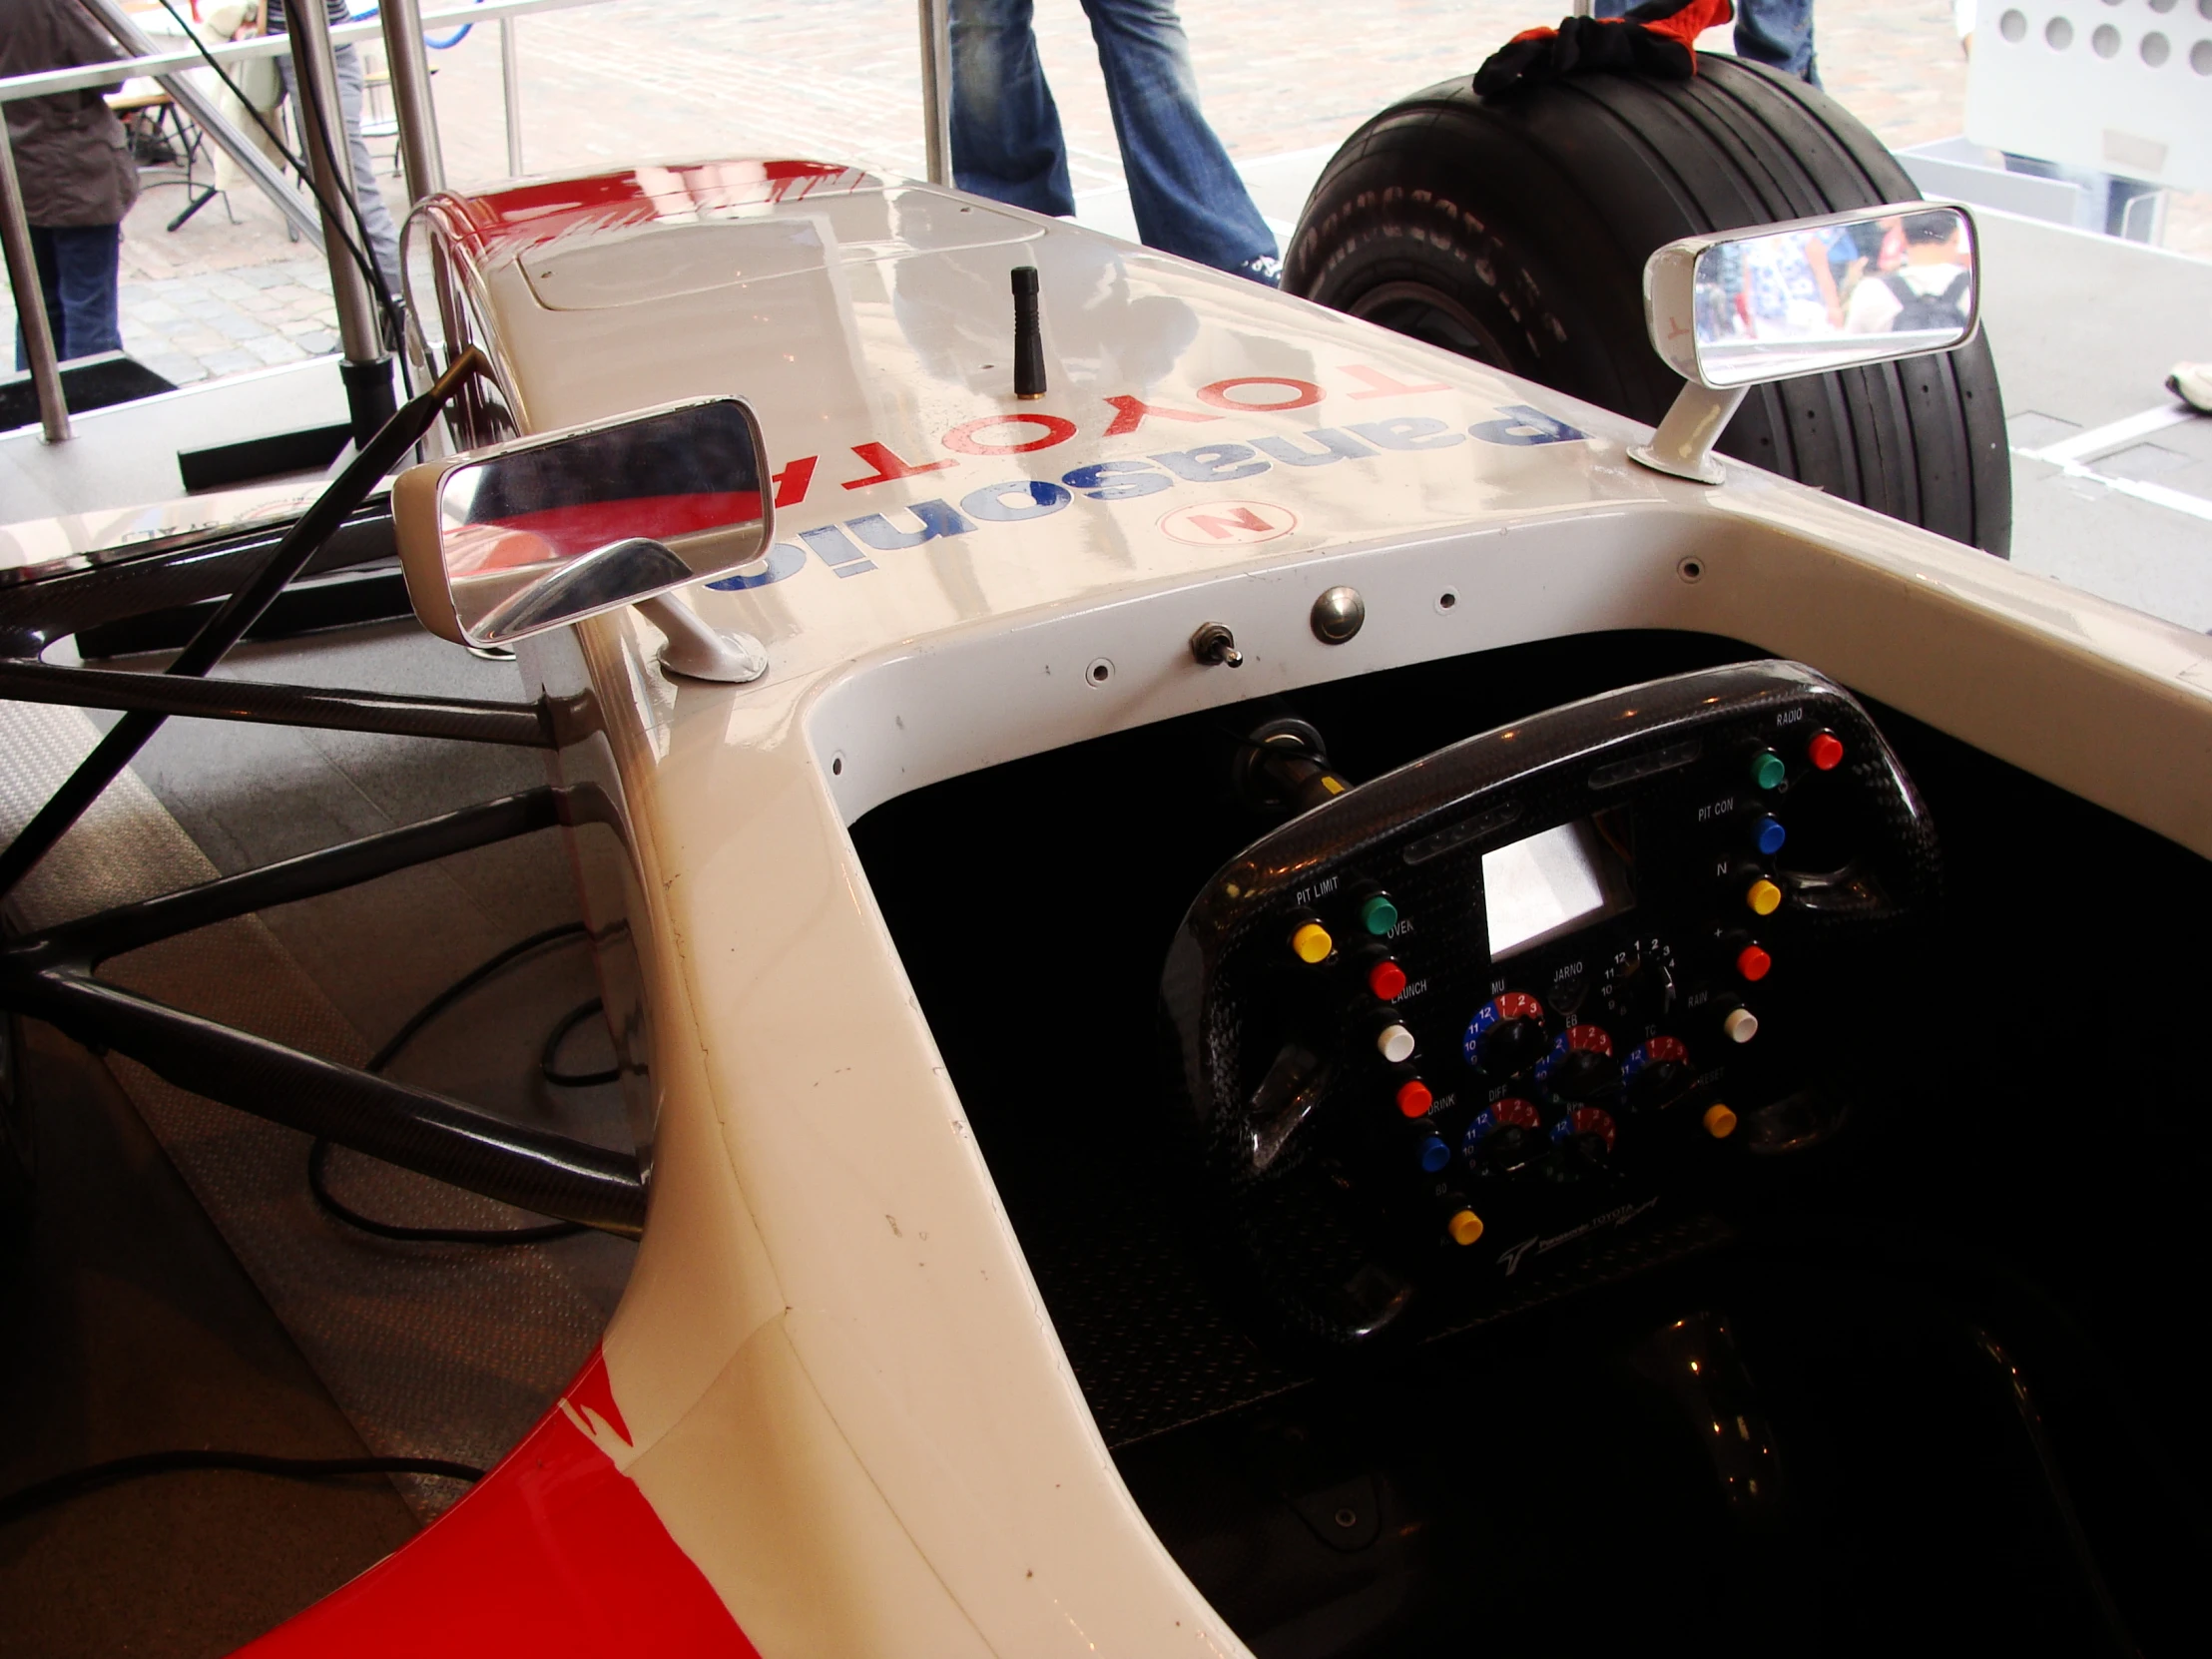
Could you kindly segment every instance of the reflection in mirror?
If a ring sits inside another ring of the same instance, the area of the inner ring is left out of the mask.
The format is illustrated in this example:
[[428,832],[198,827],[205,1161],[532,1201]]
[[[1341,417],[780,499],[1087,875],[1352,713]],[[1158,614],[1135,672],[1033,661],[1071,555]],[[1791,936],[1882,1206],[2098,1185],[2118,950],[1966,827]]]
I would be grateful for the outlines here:
[[501,645],[724,572],[761,556],[770,530],[762,491],[765,451],[751,408],[736,398],[714,398],[653,411],[600,427],[574,430],[455,464],[440,480],[437,493],[439,552],[455,618],[467,644]]
[[1699,378],[1712,387],[1737,386],[1956,346],[1972,336],[1976,307],[1975,252],[1970,221],[1957,208],[1932,207],[1716,241],[1697,254],[1694,278],[1694,335]]

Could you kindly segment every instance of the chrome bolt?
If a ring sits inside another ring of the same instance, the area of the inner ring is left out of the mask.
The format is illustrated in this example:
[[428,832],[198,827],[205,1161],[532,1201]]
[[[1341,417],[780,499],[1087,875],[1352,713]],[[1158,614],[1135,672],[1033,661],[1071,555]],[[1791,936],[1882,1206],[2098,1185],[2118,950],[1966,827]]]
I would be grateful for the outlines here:
[[1345,644],[1360,632],[1366,618],[1366,606],[1361,593],[1349,586],[1335,586],[1323,593],[1314,603],[1310,620],[1313,633],[1322,643]]

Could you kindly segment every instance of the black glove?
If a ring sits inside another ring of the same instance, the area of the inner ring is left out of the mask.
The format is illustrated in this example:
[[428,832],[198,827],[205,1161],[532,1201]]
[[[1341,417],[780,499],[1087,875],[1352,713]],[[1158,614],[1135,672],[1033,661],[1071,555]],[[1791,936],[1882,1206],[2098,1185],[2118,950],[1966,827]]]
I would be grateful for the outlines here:
[[1688,80],[1695,74],[1695,55],[1691,44],[1704,29],[1729,21],[1734,12],[1729,0],[1646,0],[1617,21],[1567,16],[1556,29],[1525,30],[1483,63],[1473,79],[1474,91],[1490,99],[1517,89],[1575,74],[1602,73],[1641,74],[1655,79]]

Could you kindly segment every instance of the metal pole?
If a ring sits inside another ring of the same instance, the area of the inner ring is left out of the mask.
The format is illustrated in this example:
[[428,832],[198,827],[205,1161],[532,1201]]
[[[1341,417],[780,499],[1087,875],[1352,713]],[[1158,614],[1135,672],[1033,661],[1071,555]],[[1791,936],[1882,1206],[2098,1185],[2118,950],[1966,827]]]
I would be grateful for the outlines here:
[[[154,77],[172,99],[190,115],[196,124],[248,174],[288,221],[319,248],[323,242],[322,226],[281,173],[269,159],[220,113],[212,101],[182,73]],[[116,0],[79,0],[127,51],[140,56],[154,56],[158,49]]]
[[929,183],[948,187],[953,181],[950,132],[951,51],[950,47],[949,0],[919,0],[920,53],[926,176]]
[[519,94],[519,55],[513,19],[502,17],[499,23],[501,63],[509,177],[521,177],[523,172],[523,143]]
[[[384,349],[378,311],[368,279],[346,246],[354,230],[325,215],[325,250],[343,357],[341,365],[356,446],[362,446],[394,413],[391,359]],[[349,157],[348,136],[343,122],[323,0],[290,0],[285,13],[297,98],[296,104],[302,147],[322,201],[334,204],[355,199],[349,166],[339,159]]]
[[401,156],[410,203],[417,203],[445,188],[440,141],[417,0],[380,0],[380,17]]
[[11,288],[30,363],[45,441],[51,444],[66,441],[73,436],[20,188],[4,120],[0,122],[0,232]]

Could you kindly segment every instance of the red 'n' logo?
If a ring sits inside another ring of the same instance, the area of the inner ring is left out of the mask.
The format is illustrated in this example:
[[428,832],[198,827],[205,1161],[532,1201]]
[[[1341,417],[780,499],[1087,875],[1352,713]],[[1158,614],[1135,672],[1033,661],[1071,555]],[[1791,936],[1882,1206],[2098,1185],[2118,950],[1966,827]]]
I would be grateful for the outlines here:
[[1272,540],[1295,530],[1298,520],[1290,510],[1275,504],[1245,501],[1220,501],[1183,507],[1167,514],[1157,523],[1160,531],[1171,538],[1191,545],[1210,546],[1248,544]]

